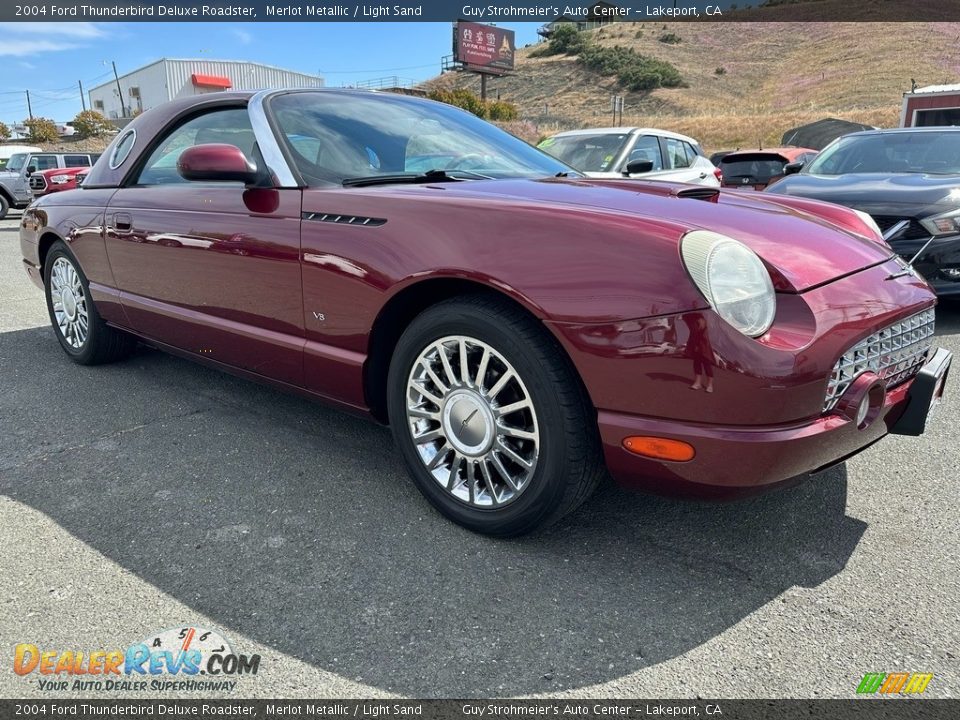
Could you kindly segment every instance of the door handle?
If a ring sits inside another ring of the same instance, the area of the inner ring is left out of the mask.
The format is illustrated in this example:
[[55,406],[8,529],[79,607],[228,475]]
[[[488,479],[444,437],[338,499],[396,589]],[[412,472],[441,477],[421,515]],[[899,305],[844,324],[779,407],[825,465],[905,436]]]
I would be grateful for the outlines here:
[[114,226],[117,232],[129,232],[132,228],[132,216],[128,213],[121,212],[114,215]]

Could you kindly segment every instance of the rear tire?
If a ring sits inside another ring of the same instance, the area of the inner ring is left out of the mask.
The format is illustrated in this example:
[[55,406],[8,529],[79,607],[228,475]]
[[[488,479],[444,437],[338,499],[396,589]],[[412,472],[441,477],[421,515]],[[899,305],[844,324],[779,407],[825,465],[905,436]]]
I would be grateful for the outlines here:
[[9,200],[0,192],[0,220],[5,219],[8,213],[10,206]]
[[58,240],[51,247],[47,255],[44,267],[45,294],[49,316],[55,333],[63,349],[74,362],[84,365],[93,365],[111,362],[128,356],[137,344],[132,336],[110,327],[102,320],[91,298],[88,282],[78,262],[65,244]]
[[496,536],[517,536],[552,524],[576,508],[592,493],[602,476],[596,416],[580,380],[560,346],[537,320],[507,301],[492,296],[478,295],[449,299],[426,310],[408,326],[395,349],[388,376],[388,412],[394,438],[414,483],[431,503],[449,519],[476,532]]

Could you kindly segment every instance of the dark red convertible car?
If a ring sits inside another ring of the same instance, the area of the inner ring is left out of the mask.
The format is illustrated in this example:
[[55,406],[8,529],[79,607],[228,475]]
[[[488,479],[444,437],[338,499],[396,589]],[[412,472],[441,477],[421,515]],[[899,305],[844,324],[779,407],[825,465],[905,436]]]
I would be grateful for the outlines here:
[[21,243],[26,271],[44,289],[56,338],[72,360],[89,365],[122,358],[138,340],[255,379],[263,380],[388,422],[414,483],[442,513],[471,529],[500,536],[523,533],[563,516],[590,495],[605,467],[622,484],[672,493],[723,498],[758,491],[837,463],[890,433],[919,434],[943,389],[951,354],[932,348],[935,298],[929,287],[887,247],[869,218],[849,209],[809,200],[656,182],[587,179],[536,149],[459,109],[417,98],[355,90],[219,92],[178,100],[144,113],[126,126],[77,190],[41,197],[22,216]]

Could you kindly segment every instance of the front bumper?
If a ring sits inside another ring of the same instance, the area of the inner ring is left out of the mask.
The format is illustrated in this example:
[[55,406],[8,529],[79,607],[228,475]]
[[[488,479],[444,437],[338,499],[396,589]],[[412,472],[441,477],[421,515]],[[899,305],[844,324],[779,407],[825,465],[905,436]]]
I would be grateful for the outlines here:
[[[939,348],[925,364],[915,378],[883,393],[882,404],[865,425],[858,426],[855,420],[838,413],[830,413],[804,423],[762,427],[722,426],[672,421],[601,411],[598,420],[607,467],[615,479],[623,486],[666,494],[719,499],[728,499],[755,493],[796,480],[839,463],[875,443],[887,434],[919,435],[923,432],[928,414],[941,397],[952,358],[948,351]],[[688,443],[696,449],[694,458],[686,462],[671,462],[646,458],[627,451],[622,445],[624,438],[638,435],[663,437]]]

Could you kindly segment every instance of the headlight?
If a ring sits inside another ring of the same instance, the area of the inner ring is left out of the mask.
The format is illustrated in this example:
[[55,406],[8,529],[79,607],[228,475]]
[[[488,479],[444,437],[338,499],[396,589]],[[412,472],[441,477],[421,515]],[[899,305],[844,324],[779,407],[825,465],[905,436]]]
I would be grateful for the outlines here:
[[60,174],[62,175],[55,175],[51,176],[50,180],[52,184],[67,184],[70,180],[70,176]]
[[874,219],[868,213],[854,209],[854,211],[863,222],[875,232],[878,238],[882,239],[884,234]]
[[771,327],[776,311],[776,300],[770,276],[760,259],[754,252],[740,242],[711,231],[695,230],[685,235],[681,242],[681,254],[685,265],[693,280],[715,311],[727,322],[747,336],[760,337]]
[[927,218],[920,222],[933,236],[951,235],[960,233],[960,210],[955,210]]

